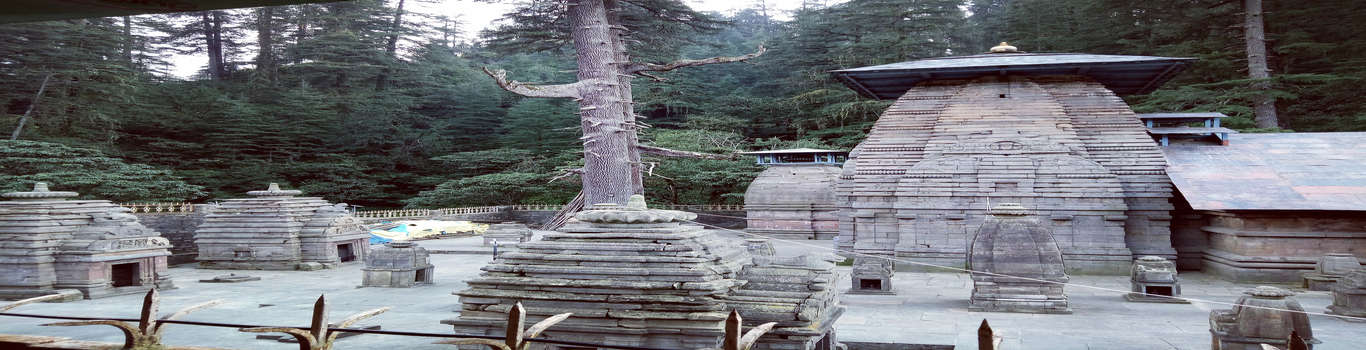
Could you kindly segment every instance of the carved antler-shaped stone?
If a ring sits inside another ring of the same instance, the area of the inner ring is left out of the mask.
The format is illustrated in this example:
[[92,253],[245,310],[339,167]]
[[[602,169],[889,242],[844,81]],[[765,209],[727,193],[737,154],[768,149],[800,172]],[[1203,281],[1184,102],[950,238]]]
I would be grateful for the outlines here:
[[19,300],[0,306],[0,312],[7,311],[22,305],[60,299],[64,297],[64,295],[58,294],[47,295]]
[[508,312],[508,319],[506,331],[506,339],[502,341],[489,339],[469,338],[458,338],[436,342],[436,344],[471,345],[485,345],[495,349],[504,350],[525,350],[530,343],[530,339],[537,337],[548,328],[570,317],[573,313],[564,313],[551,316],[523,330],[526,314],[524,307],[518,301]]
[[776,326],[777,322],[771,322],[762,324],[753,328],[741,335],[742,318],[737,310],[732,310],[725,324],[725,337],[723,341],[723,350],[749,350],[758,340],[762,336]]
[[45,324],[41,326],[72,326],[105,325],[113,326],[121,330],[125,336],[125,341],[123,349],[144,348],[153,349],[161,347],[160,340],[166,323],[161,322],[178,318],[195,311],[223,303],[222,299],[217,299],[187,307],[161,318],[157,318],[159,303],[159,295],[156,290],[152,288],[145,296],[137,326],[127,322],[111,320],[100,320],[61,322]]
[[344,328],[352,325],[360,321],[388,311],[391,307],[383,307],[366,311],[351,315],[332,326],[327,323],[325,296],[321,295],[315,302],[310,326],[307,330],[299,328],[287,327],[267,327],[245,328],[239,330],[244,332],[263,333],[277,332],[289,334],[297,339],[301,350],[330,350],[336,338],[342,332],[333,332],[328,328]]

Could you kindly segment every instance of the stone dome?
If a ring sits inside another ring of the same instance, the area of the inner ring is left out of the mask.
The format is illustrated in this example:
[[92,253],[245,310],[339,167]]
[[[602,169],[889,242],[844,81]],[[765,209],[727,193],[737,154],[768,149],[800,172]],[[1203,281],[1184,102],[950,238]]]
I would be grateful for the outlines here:
[[841,172],[841,167],[818,165],[781,165],[770,167],[758,175],[751,183],[745,193],[745,206],[775,206],[810,205],[834,208],[835,199],[834,185]]
[[[1017,203],[1003,203],[992,208],[990,215],[980,227],[975,236],[969,249],[969,268],[976,271],[985,271],[993,273],[1059,282],[1067,282],[1061,252],[1050,231],[1038,220],[1028,215],[1027,211]],[[979,279],[979,274],[974,274],[974,279]]]

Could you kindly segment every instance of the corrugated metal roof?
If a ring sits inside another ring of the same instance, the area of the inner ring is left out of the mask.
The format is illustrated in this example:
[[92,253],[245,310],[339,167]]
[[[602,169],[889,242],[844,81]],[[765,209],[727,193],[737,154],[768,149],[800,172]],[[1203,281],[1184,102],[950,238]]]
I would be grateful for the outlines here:
[[923,59],[889,64],[832,71],[837,79],[865,96],[880,99],[894,99],[915,85],[925,81],[951,79],[968,79],[986,75],[1085,75],[1091,77],[1119,95],[1138,94],[1150,92],[1182,70],[1194,58],[1056,53],[1000,53]]
[[1163,148],[1169,163],[1168,173],[1173,182],[1192,207],[1197,210],[1331,210],[1366,211],[1366,132],[1350,133],[1313,133],[1245,134],[1230,135],[1231,143],[1227,146],[1208,144],[1174,144]]
[[739,152],[742,154],[780,154],[803,153],[848,153],[848,151],[805,148],[795,148],[793,149],[789,149],[767,150],[761,151]]

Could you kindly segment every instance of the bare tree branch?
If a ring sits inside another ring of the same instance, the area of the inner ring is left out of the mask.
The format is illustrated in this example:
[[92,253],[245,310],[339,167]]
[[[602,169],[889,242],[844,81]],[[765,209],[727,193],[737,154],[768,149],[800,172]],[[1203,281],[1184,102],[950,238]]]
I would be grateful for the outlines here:
[[505,90],[520,95],[530,97],[573,98],[581,98],[578,89],[585,84],[589,81],[580,81],[569,84],[550,85],[542,86],[529,84],[512,80],[507,80],[506,76],[507,72],[503,70],[492,71],[486,67],[482,68],[486,74],[493,78],[498,85]]
[[642,153],[660,156],[670,157],[693,158],[708,159],[727,160],[734,159],[734,155],[725,155],[697,152],[677,150],[647,145],[637,145],[638,150]]
[[584,170],[581,168],[576,168],[574,169],[566,169],[564,173],[557,176],[547,181],[547,183],[551,183],[560,179],[573,175],[580,175],[584,174]]
[[657,82],[664,82],[668,80],[666,79],[661,77],[646,73],[643,71],[636,71],[638,72],[634,72],[634,74],[649,78]]
[[756,52],[740,56],[726,57],[715,57],[695,60],[685,59],[666,64],[638,63],[634,63],[625,69],[628,72],[634,74],[644,71],[668,71],[680,68],[687,67],[721,63],[740,62],[749,60],[760,56],[766,52],[766,48],[760,45]]

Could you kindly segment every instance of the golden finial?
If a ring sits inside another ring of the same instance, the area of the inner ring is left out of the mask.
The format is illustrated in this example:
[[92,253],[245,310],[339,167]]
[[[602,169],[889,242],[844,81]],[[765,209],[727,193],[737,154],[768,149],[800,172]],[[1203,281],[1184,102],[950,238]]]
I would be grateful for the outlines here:
[[1008,43],[1003,41],[998,45],[990,49],[990,53],[1017,53],[1019,52],[1017,47],[1009,45]]

